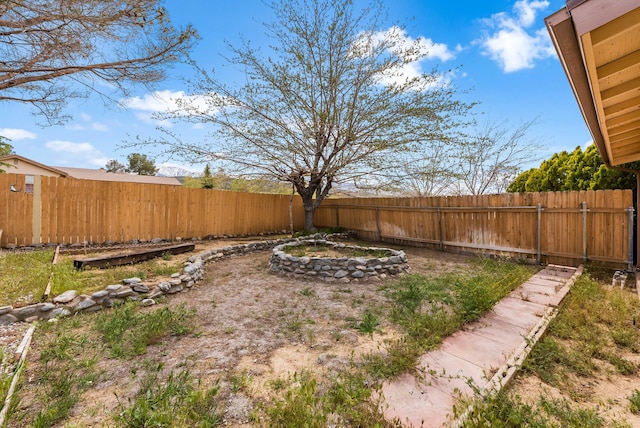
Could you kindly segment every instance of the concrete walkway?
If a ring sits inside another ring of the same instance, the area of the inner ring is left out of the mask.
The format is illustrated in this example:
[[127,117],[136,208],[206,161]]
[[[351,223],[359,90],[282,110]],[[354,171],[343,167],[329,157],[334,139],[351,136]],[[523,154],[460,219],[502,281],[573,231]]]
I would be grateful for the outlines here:
[[457,425],[452,416],[454,405],[461,396],[472,397],[475,390],[484,393],[499,388],[511,378],[533,345],[542,334],[570,286],[582,270],[568,267],[549,266],[536,274],[496,305],[493,310],[480,320],[468,325],[461,331],[447,338],[438,349],[423,355],[420,359],[415,374],[405,374],[394,380],[383,385],[384,409],[385,417],[389,420],[396,418],[408,427],[445,427]]

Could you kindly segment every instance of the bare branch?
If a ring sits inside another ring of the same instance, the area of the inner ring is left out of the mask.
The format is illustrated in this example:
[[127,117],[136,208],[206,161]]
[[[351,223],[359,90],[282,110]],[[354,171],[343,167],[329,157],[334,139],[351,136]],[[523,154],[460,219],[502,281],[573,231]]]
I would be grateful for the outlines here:
[[[18,101],[31,104],[51,123],[65,121],[60,112],[70,98],[85,97],[94,90],[94,81],[100,80],[111,86],[114,91],[126,94],[130,85],[149,85],[164,78],[166,65],[185,59],[198,34],[191,27],[178,31],[171,26],[165,11],[160,5],[160,0],[122,0],[112,1],[90,0],[56,0],[44,2],[36,0],[8,0],[0,5],[0,101]],[[85,89],[78,91],[77,82]]]

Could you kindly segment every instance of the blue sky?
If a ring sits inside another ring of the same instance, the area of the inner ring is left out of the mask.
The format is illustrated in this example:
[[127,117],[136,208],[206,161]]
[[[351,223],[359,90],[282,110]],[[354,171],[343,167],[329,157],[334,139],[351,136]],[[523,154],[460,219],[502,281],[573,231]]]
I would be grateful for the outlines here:
[[[484,114],[492,121],[514,126],[538,117],[538,125],[531,129],[531,134],[544,148],[540,156],[545,159],[555,152],[587,145],[591,138],[549,38],[543,19],[565,5],[564,0],[494,0],[490,1],[386,0],[389,16],[388,29],[398,22],[406,24],[406,38],[420,39],[429,51],[428,59],[414,65],[414,70],[430,71],[436,65],[442,72],[454,68],[451,78],[456,87],[469,92],[461,96],[466,100],[481,102],[474,111]],[[0,103],[0,135],[10,138],[16,153],[48,165],[100,168],[111,158],[125,163],[126,155],[137,149],[121,148],[123,141],[130,141],[137,135],[143,138],[156,136],[156,124],[150,114],[165,109],[172,99],[188,89],[179,76],[189,74],[188,68],[178,67],[171,71],[173,77],[159,84],[155,93],[138,92],[130,99],[120,101],[128,107],[106,107],[98,97],[71,102],[66,112],[74,117],[65,126],[39,127],[42,119],[32,115],[29,106],[13,102]],[[217,75],[228,82],[241,81],[242,76],[225,66],[226,40],[236,45],[242,36],[256,45],[266,42],[262,22],[271,20],[270,10],[259,0],[166,0],[165,5],[176,27],[193,24],[202,37],[191,56],[205,69],[215,68]],[[199,141],[207,130],[184,124],[172,128],[185,140]],[[203,166],[186,164],[174,159],[167,161],[158,158],[157,164],[179,165],[194,171],[201,171]],[[365,0],[356,0],[356,5],[365,4]]]

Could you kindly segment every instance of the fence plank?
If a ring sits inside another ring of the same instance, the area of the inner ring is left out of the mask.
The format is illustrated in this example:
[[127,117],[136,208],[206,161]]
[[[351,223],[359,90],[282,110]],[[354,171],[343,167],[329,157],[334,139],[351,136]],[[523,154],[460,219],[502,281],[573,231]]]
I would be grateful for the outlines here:
[[[39,239],[44,243],[74,243],[86,241],[101,242],[109,241],[126,242],[135,239],[149,240],[157,237],[167,239],[199,237],[210,235],[236,235],[289,230],[289,207],[290,195],[259,194],[203,189],[192,189],[173,186],[119,182],[109,182],[50,177],[42,177],[41,229]],[[0,243],[4,248],[7,244],[30,245],[33,239],[33,194],[24,192],[24,175],[1,173],[0,178],[0,227],[4,230]],[[295,196],[293,205],[294,227],[299,230],[303,224],[303,212],[300,198]],[[21,192],[11,192],[8,187],[14,184]]]
[[[484,250],[501,254],[510,252],[517,256],[534,257],[537,249],[537,213],[535,207],[539,203],[543,206],[541,248],[545,260],[552,263],[577,264],[582,260],[582,216],[579,203],[587,201],[587,248],[589,259],[617,263],[626,263],[628,256],[628,216],[626,209],[633,205],[631,190],[608,190],[604,191],[559,192],[428,198],[333,198],[325,200],[317,211],[316,226],[357,230],[364,239],[379,239],[380,235],[386,240],[439,247],[442,239],[445,248],[459,250]],[[33,194],[24,192],[25,175],[2,173],[0,177],[0,229],[4,229],[0,244],[30,245],[35,236],[44,243],[74,243],[86,240],[97,242],[160,238],[168,239],[198,237],[210,235],[236,235],[285,230],[289,228],[289,195],[252,194],[215,190],[120,182],[107,182],[48,177],[42,177],[41,231],[38,237],[33,228]],[[304,214],[300,198],[295,196],[293,208],[295,229],[303,228]],[[21,192],[10,192],[9,187],[13,183]]]
[[576,265],[583,260],[583,219],[580,202],[586,201],[589,209],[587,217],[587,248],[589,260],[597,260],[622,265],[628,261],[627,235],[629,226],[626,209],[632,205],[632,193],[628,190],[610,190],[606,191],[563,192],[423,198],[359,198],[329,199],[323,202],[316,217],[316,226],[331,227],[336,225],[339,218],[339,227],[356,230],[365,239],[377,239],[376,224],[376,210],[383,239],[388,241],[439,248],[441,237],[446,249],[480,251],[534,258],[538,247],[537,237],[538,225],[536,205],[540,203],[543,208],[541,216],[541,239],[540,246],[544,261],[557,264]]

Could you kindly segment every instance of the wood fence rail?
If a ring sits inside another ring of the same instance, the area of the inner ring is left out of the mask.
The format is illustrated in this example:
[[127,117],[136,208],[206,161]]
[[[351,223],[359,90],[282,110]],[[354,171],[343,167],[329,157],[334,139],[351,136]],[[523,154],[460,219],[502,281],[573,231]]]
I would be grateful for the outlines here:
[[573,265],[586,261],[599,261],[631,269],[634,261],[633,230],[634,209],[631,190],[609,190],[605,191],[555,192],[428,198],[369,198],[329,199],[322,204],[316,215],[316,225],[324,227],[341,227],[358,231],[359,235],[368,239],[426,246],[442,250],[476,251],[534,259],[538,262]]
[[[0,229],[4,229],[0,242],[2,248],[11,243],[20,246],[36,244],[59,243],[73,244],[86,241],[100,243],[109,241],[126,242],[135,239],[144,240],[201,237],[209,235],[246,235],[285,230],[289,229],[289,195],[243,193],[208,189],[196,189],[165,185],[98,181],[51,177],[35,176],[33,188],[25,186],[25,175],[1,173],[0,178]],[[304,217],[300,199],[295,197],[293,207],[294,228],[301,229]],[[11,184],[20,192],[10,191]]]

